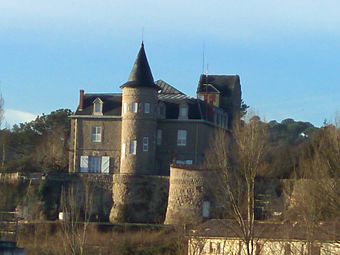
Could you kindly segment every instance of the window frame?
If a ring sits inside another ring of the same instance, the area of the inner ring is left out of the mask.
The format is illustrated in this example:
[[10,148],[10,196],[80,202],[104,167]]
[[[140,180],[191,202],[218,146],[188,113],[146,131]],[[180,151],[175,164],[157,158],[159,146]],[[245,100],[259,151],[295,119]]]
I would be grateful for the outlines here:
[[103,115],[103,102],[98,96],[93,102],[93,115]]
[[[100,126],[92,126],[91,129],[91,141],[94,143],[98,143],[102,142],[102,127]],[[100,130],[99,131],[99,132],[96,131]]]
[[132,102],[131,105],[131,112],[134,113],[138,113],[138,103],[136,102]]
[[162,129],[157,129],[157,132],[156,136],[157,134],[156,141],[157,145],[161,145],[162,143],[162,136],[163,134]]
[[178,130],[177,133],[177,146],[186,146],[187,144],[187,130]]
[[151,111],[151,107],[150,103],[144,103],[144,113],[149,114]]
[[129,146],[129,154],[132,155],[136,155],[137,151],[137,140],[131,140]]
[[125,101],[123,104],[123,115],[127,113],[128,107],[127,103]]
[[188,119],[188,115],[189,109],[187,104],[183,103],[184,104],[180,104],[179,107],[179,113],[178,118],[181,119]]
[[142,148],[143,152],[148,152],[149,150],[149,137],[145,136],[144,138],[143,136],[143,141],[142,146],[143,144]]

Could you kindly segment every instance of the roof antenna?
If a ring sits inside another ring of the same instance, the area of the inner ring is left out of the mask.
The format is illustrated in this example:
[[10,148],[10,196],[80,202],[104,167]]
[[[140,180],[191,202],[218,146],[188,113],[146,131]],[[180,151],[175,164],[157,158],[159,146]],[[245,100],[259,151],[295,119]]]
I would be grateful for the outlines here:
[[205,59],[205,44],[203,41],[202,55],[202,74],[204,74]]
[[144,27],[142,27],[142,46],[144,46]]

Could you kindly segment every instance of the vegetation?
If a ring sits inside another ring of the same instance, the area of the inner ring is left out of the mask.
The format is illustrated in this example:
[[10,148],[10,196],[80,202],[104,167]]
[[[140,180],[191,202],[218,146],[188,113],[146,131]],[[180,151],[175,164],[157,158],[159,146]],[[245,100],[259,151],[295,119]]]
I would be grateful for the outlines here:
[[14,125],[12,129],[4,129],[0,131],[0,143],[2,150],[0,151],[2,162],[1,166],[2,172],[38,172],[61,171],[66,171],[68,163],[67,147],[68,139],[70,132],[70,121],[68,117],[73,113],[68,109],[59,109],[47,115],[38,116],[35,120],[27,123],[22,123],[18,125]]
[[[185,239],[182,232],[176,229],[167,227],[149,228],[147,225],[143,226],[131,225],[121,226],[103,225],[100,227],[90,224],[87,231],[87,242],[84,248],[83,254],[122,255],[157,255],[161,254],[168,255],[181,255],[186,253]],[[65,251],[64,232],[61,225],[57,223],[37,223],[35,224],[28,224],[23,226],[19,234],[19,241],[18,245],[26,248],[28,254],[37,255],[53,255],[72,254]]]

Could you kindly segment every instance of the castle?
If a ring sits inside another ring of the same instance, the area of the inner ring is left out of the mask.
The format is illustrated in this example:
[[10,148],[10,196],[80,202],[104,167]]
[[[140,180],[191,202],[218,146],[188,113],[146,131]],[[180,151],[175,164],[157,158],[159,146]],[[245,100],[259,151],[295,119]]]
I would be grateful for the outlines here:
[[165,223],[175,223],[183,217],[191,218],[210,217],[209,209],[210,205],[203,190],[207,173],[195,169],[204,162],[204,156],[209,146],[209,139],[217,129],[223,129],[227,132],[240,120],[241,89],[239,75],[201,75],[197,89],[197,99],[188,96],[172,86],[161,80],[155,82],[142,44],[128,80],[125,84],[121,85],[122,93],[87,93],[80,91],[79,105],[75,113],[71,118],[71,148],[69,156],[69,171],[77,173],[105,174],[112,177],[112,207],[110,215],[110,222],[159,222],[165,219]]

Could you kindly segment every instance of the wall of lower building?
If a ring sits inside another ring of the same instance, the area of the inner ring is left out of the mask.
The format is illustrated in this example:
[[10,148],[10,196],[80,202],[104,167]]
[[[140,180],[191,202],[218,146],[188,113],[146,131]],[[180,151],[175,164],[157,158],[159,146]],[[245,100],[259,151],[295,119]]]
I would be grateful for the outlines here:
[[[284,255],[289,254],[293,255],[310,254],[314,255],[339,254],[340,248],[336,242],[315,242],[311,250],[311,253],[308,253],[308,249],[307,242],[303,240],[294,240],[284,239],[280,240],[260,239],[256,238],[254,246],[254,254],[263,255]],[[188,242],[188,254],[192,255],[201,254],[212,254],[216,255],[229,254],[247,255],[246,245],[243,241],[236,237],[198,237],[192,236]]]
[[[100,157],[105,156],[110,156],[110,173],[117,173],[119,169],[121,146],[121,119],[91,118],[73,118],[71,121],[71,130],[69,162],[69,172],[80,172],[80,156],[96,156]],[[101,127],[102,129],[102,133],[101,142],[93,142],[91,137],[92,127],[96,126]]]
[[[156,159],[158,170],[160,175],[169,176],[170,174],[170,163],[176,163],[176,160],[191,160],[193,165],[202,165],[206,151],[209,147],[209,143],[216,129],[216,127],[208,123],[202,121],[192,120],[185,121],[181,120],[164,120],[158,122],[158,129],[162,130],[162,141],[160,145],[157,145],[156,154]],[[178,130],[187,130],[187,141],[185,146],[181,146],[177,145],[177,134]]]

